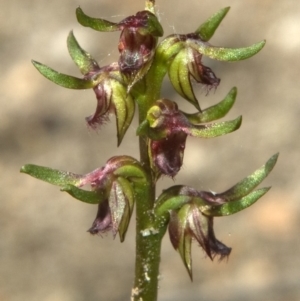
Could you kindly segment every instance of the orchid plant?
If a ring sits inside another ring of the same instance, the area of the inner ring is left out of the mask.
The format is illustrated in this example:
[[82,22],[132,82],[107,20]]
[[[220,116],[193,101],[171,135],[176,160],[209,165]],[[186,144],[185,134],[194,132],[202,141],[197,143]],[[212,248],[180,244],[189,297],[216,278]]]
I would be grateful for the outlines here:
[[[140,160],[125,155],[111,157],[102,167],[83,175],[30,164],[25,165],[21,168],[21,172],[58,186],[73,197],[88,204],[97,205],[97,214],[89,230],[90,234],[99,234],[110,231],[124,241],[133,210],[136,205],[136,255],[135,278],[131,296],[132,300],[157,301],[157,293],[161,243],[163,237],[168,230],[171,243],[181,257],[190,278],[192,279],[192,265],[191,244],[194,239],[212,261],[216,256],[220,259],[227,258],[232,250],[216,238],[213,227],[213,218],[234,214],[250,206],[266,193],[270,187],[256,189],[274,167],[278,154],[274,155],[261,167],[229,189],[220,193],[201,191],[186,185],[175,185],[156,195],[156,183],[164,176],[174,178],[182,167],[185,147],[187,137],[211,138],[231,133],[240,127],[242,118],[220,122],[212,122],[225,116],[232,107],[236,99],[237,89],[233,87],[226,97],[215,105],[202,109],[192,87],[197,83],[206,87],[207,91],[214,89],[219,85],[220,80],[211,69],[202,63],[203,56],[220,61],[238,61],[250,58],[264,48],[265,40],[248,47],[234,49],[212,46],[209,42],[218,26],[229,11],[229,7],[219,10],[193,32],[186,34],[172,34],[158,41],[163,35],[163,29],[156,15],[154,0],[146,0],[145,9],[116,23],[87,16],[80,7],[76,11],[77,20],[81,25],[103,32],[121,31],[118,47],[120,55],[118,61],[101,67],[89,53],[82,49],[71,31],[66,42],[70,55],[82,74],[82,79],[60,73],[43,64],[33,61],[33,65],[45,77],[58,85],[72,89],[92,89],[96,95],[97,103],[95,114],[86,118],[87,124],[94,129],[107,122],[111,114],[115,115],[118,147],[132,122],[136,106],[139,117],[139,124],[136,132],[139,140]],[[167,74],[177,93],[194,107],[195,112],[191,114],[181,111],[177,103],[161,96],[162,81]]]

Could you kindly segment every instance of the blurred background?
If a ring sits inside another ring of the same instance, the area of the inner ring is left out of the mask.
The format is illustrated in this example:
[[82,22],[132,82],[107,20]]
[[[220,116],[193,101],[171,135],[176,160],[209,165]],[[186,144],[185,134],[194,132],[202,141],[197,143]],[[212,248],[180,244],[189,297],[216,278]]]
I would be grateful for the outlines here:
[[[134,217],[125,242],[121,244],[109,234],[102,237],[92,236],[86,233],[96,215],[97,207],[78,202],[55,187],[19,173],[20,166],[28,162],[83,174],[103,165],[111,155],[125,154],[138,157],[137,145],[133,141],[137,124],[135,119],[120,148],[116,148],[115,117],[97,133],[86,128],[84,118],[94,112],[96,101],[92,91],[76,91],[64,89],[43,78],[30,63],[32,58],[64,73],[81,76],[67,53],[66,40],[69,31],[73,30],[80,44],[96,58],[101,65],[117,60],[118,33],[100,33],[80,26],[75,19],[75,9],[80,5],[88,15],[105,18],[116,22],[143,9],[144,1],[44,0],[0,0],[0,64],[1,68],[0,153],[1,182],[0,199],[0,301],[34,301],[129,300],[134,268]],[[215,230],[217,238],[233,249],[228,262],[210,261],[195,243],[193,247],[193,263],[194,281],[191,283],[179,256],[172,248],[167,234],[163,242],[159,301],[203,300],[207,301],[300,300],[300,240],[299,236],[300,190],[299,114],[300,74],[300,2],[292,0],[281,1],[261,0],[244,1],[236,0],[223,1],[219,0],[205,1],[188,0],[184,1],[157,1],[157,10],[166,34],[192,32],[213,13],[226,6],[231,6],[231,10],[210,42],[214,45],[241,47],[266,39],[267,43],[262,52],[247,61],[232,63],[205,61],[221,79],[221,85],[207,96],[204,88],[197,87],[197,94],[202,108],[215,104],[222,99],[233,86],[238,86],[238,96],[235,106],[225,119],[232,119],[243,114],[242,129],[229,135],[209,140],[188,138],[183,168],[175,180],[176,184],[187,184],[203,190],[223,191],[264,164],[271,155],[280,151],[279,161],[270,176],[264,181],[263,186],[273,186],[270,192],[252,207],[236,215],[215,220]],[[161,95],[178,101],[181,109],[192,113],[193,107],[176,96],[167,80]],[[159,183],[158,192],[174,183],[171,179],[165,179]]]

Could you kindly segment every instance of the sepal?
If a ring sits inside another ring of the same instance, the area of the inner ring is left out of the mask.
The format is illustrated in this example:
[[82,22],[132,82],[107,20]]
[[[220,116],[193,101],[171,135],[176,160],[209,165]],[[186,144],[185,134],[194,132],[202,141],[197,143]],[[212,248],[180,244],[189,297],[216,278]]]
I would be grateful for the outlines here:
[[102,202],[105,198],[106,197],[104,192],[100,190],[94,191],[89,191],[81,189],[73,185],[69,184],[60,189],[62,190],[60,191],[66,192],[72,196],[74,198],[83,202],[91,204],[98,204]]
[[187,118],[190,122],[194,124],[205,123],[213,121],[221,118],[225,116],[229,112],[233,105],[234,105],[237,93],[237,88],[235,87],[230,90],[230,91],[227,95],[222,101],[215,105],[208,108],[207,108],[201,112],[194,113],[192,114],[184,113]]
[[48,167],[40,166],[32,164],[27,164],[23,166],[22,165],[20,172],[23,173],[27,174],[33,177],[56,186],[64,187],[68,185],[76,185],[76,186],[80,185],[81,177],[81,175],[69,172],[59,170],[50,168]]
[[201,25],[198,28],[198,29],[194,32],[198,34],[203,41],[209,41],[212,37],[218,27],[224,18],[227,14],[230,8],[231,7],[227,7],[220,10],[216,13],[214,14],[207,20]]
[[97,83],[93,78],[86,78],[82,79],[78,78],[68,75],[60,73],[45,65],[35,61],[32,61],[33,64],[38,71],[45,77],[56,84],[66,88],[73,89],[89,89],[94,87]]
[[247,208],[252,205],[270,190],[270,187],[265,187],[267,188],[263,188],[255,190],[249,193],[249,194],[238,200],[225,203],[221,206],[210,206],[203,209],[203,213],[209,216],[226,216],[234,214]]
[[257,190],[254,190],[268,175],[274,167],[277,161],[279,154],[275,154],[260,168],[250,175],[223,193],[215,194],[215,197],[223,199],[225,203],[220,206],[216,206],[207,207],[203,212],[208,215],[214,216],[227,215],[233,214],[246,208],[253,204],[270,189],[269,187]]
[[67,41],[67,45],[68,47],[69,53],[72,59],[78,67],[83,75],[87,75],[88,73],[101,71],[100,70],[100,68],[98,64],[92,56],[84,50],[81,47],[77,41],[73,33],[73,31],[72,30],[69,34]]
[[215,60],[231,62],[234,61],[239,61],[247,59],[253,56],[259,52],[265,45],[266,41],[264,40],[247,47],[239,48],[231,48],[219,47],[211,46],[204,42],[196,39],[187,39],[187,45],[191,47],[197,51],[201,54]]
[[238,183],[228,190],[220,194],[219,193],[219,197],[226,199],[226,201],[233,201],[245,196],[250,192],[256,187],[267,177],[274,167],[277,161],[279,155],[278,153],[274,155],[262,166],[262,167],[258,169],[253,173]]
[[119,27],[117,23],[114,23],[103,19],[95,18],[90,17],[86,15],[80,7],[79,6],[76,10],[76,16],[78,21],[82,26],[89,27],[95,30],[103,32],[109,32],[118,31]]

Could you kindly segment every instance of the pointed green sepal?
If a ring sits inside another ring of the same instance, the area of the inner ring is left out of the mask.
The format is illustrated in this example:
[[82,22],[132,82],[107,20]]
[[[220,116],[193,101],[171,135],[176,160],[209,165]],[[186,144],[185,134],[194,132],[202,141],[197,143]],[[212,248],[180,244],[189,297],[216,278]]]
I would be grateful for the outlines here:
[[31,164],[23,165],[20,171],[21,172],[43,181],[54,185],[63,187],[69,184],[74,185],[78,185],[80,184],[81,176],[70,172],[67,172],[50,168]]
[[219,197],[223,198],[228,202],[234,201],[238,200],[247,195],[265,179],[272,170],[274,167],[277,161],[279,155],[278,153],[274,155],[265,163],[267,164],[264,165],[249,176],[244,179],[225,192],[218,194]]
[[56,84],[66,88],[73,89],[86,89],[93,88],[96,84],[93,80],[87,79],[82,79],[67,75],[58,72],[54,70],[47,66],[35,61],[32,61],[33,64],[40,73],[45,77]]
[[89,27],[95,30],[103,32],[110,32],[119,30],[118,26],[117,24],[103,19],[93,18],[88,16],[84,13],[80,7],[79,6],[76,10],[76,15],[78,22],[82,25],[86,27]]
[[231,89],[231,90],[223,100],[217,104],[206,109],[201,112],[198,112],[194,114],[189,114],[185,113],[185,115],[191,123],[196,124],[210,122],[219,119],[223,117],[229,112],[233,105],[234,105],[237,93],[237,88],[235,87]]
[[187,44],[192,47],[196,50],[201,54],[213,59],[221,61],[238,61],[247,59],[258,53],[264,46],[266,42],[265,40],[252,45],[248,47],[240,48],[229,48],[209,46],[209,45],[200,41],[190,39],[187,40]]
[[100,69],[97,63],[92,57],[91,55],[81,48],[76,39],[73,33],[73,31],[72,30],[69,34],[67,41],[68,50],[71,57],[75,63],[79,68],[82,74],[84,75],[92,71],[98,70]]
[[220,206],[210,207],[205,207],[201,208],[201,211],[205,214],[209,216],[226,216],[234,214],[249,207],[254,204],[257,200],[267,193],[270,189],[270,187],[266,187],[268,188],[263,188],[255,190],[239,200],[226,203]]
[[211,138],[216,137],[230,133],[236,130],[241,126],[242,118],[240,115],[239,117],[233,120],[229,121],[222,122],[209,124],[204,127],[199,125],[199,129],[197,126],[190,128],[189,136],[190,135],[194,137],[209,138]]
[[87,191],[79,188],[73,185],[66,185],[68,186],[64,186],[61,190],[62,191],[69,193],[72,197],[85,203],[93,204],[97,204],[101,203],[105,198],[106,200],[105,194],[101,191]]
[[195,32],[195,33],[199,34],[200,38],[204,41],[209,41],[222,21],[228,12],[230,8],[231,7],[227,7],[222,9],[213,15],[205,22],[201,25],[199,27]]

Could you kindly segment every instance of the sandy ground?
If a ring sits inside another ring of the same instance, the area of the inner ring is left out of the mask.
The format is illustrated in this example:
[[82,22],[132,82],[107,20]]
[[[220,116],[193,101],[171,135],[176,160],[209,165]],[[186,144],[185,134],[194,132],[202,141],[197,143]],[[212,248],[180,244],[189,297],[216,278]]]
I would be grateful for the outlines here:
[[[81,173],[85,173],[103,165],[111,155],[128,154],[138,157],[135,139],[136,121],[131,127],[121,147],[117,150],[114,120],[97,133],[88,131],[83,118],[93,112],[96,102],[91,91],[72,91],[56,86],[39,75],[30,63],[31,58],[40,61],[62,72],[80,76],[68,55],[65,41],[69,31],[73,29],[80,43],[103,65],[116,59],[118,34],[98,33],[77,24],[74,12],[79,5],[90,15],[117,21],[143,8],[143,1],[45,0],[1,0],[0,19],[1,104],[0,117],[0,167],[1,173],[0,208],[0,301],[64,301],[129,300],[133,276],[134,248],[134,218],[126,240],[123,244],[109,235],[105,237],[93,237],[86,233],[96,215],[96,207],[80,203],[58,189],[19,173],[20,166],[28,162]],[[223,191],[260,166],[274,153],[281,152],[278,164],[264,184],[273,186],[270,192],[253,207],[234,216],[216,219],[215,230],[218,238],[233,249],[229,262],[211,262],[195,244],[193,250],[194,282],[190,283],[178,254],[173,250],[167,236],[163,244],[160,288],[159,293],[161,301],[203,300],[208,301],[269,301],[300,300],[300,262],[299,215],[300,175],[299,104],[300,2],[293,0],[280,1],[260,0],[245,1],[233,0],[223,1],[219,0],[205,1],[188,0],[184,1],[158,1],[159,14],[167,35],[176,32],[184,33],[194,31],[202,21],[224,6],[231,6],[231,10],[211,42],[216,45],[235,47],[245,46],[267,38],[267,44],[262,52],[250,60],[238,63],[206,62],[222,80],[219,89],[207,97],[202,89],[197,90],[202,108],[220,101],[233,86],[238,86],[238,99],[227,119],[243,114],[243,124],[240,130],[228,136],[209,140],[188,139],[183,170],[176,178],[176,183],[192,185],[200,189]],[[163,95],[179,101],[179,106],[185,110],[193,110],[188,104],[180,99],[166,82]],[[159,184],[159,190],[174,184],[170,179]]]

